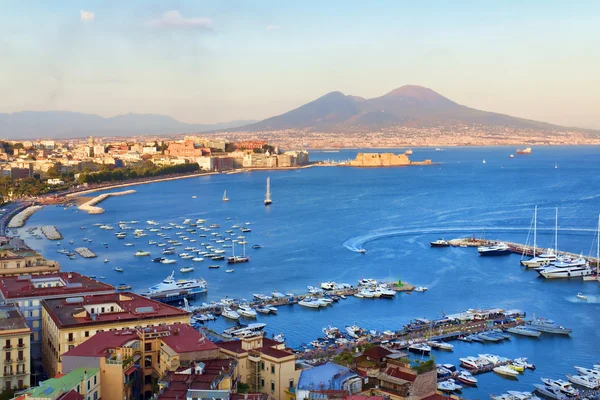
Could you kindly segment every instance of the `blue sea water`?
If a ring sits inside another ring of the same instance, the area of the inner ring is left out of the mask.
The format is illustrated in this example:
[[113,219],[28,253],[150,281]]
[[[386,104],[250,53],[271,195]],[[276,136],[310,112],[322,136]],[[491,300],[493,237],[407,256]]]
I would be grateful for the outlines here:
[[[355,284],[358,279],[368,277],[383,280],[400,280],[430,288],[427,293],[401,294],[392,300],[348,299],[326,309],[312,310],[297,306],[281,307],[277,316],[259,316],[269,334],[283,332],[292,347],[322,336],[321,329],[331,323],[339,327],[355,323],[372,330],[398,329],[415,317],[432,318],[473,308],[496,307],[507,309],[521,309],[532,315],[550,318],[574,330],[569,338],[544,334],[538,339],[516,337],[502,344],[455,343],[454,352],[432,352],[437,361],[459,364],[458,358],[487,352],[511,358],[527,357],[538,367],[511,381],[491,373],[478,376],[479,386],[463,390],[464,397],[481,398],[507,390],[531,390],[540,377],[562,378],[575,372],[573,365],[589,366],[600,361],[600,284],[578,280],[548,281],[519,266],[519,256],[481,258],[473,248],[430,248],[428,241],[474,235],[525,243],[535,204],[538,208],[538,245],[549,247],[553,244],[555,207],[559,208],[559,249],[585,254],[596,253],[594,239],[600,211],[600,147],[535,147],[532,155],[509,157],[515,148],[493,147],[481,148],[414,149],[413,160],[431,159],[441,164],[421,167],[364,169],[345,167],[319,167],[286,171],[270,171],[210,176],[138,186],[134,195],[110,198],[101,204],[107,213],[91,215],[59,207],[46,207],[29,219],[27,227],[49,224],[56,225],[65,238],[61,246],[46,240],[26,239],[30,245],[62,263],[62,269],[103,276],[110,284],[131,283],[136,291],[143,291],[175,270],[193,263],[180,260],[173,266],[152,263],[148,257],[133,257],[137,249],[149,250],[156,257],[161,249],[147,244],[149,238],[117,240],[113,233],[93,227],[94,222],[115,224],[121,220],[156,220],[162,224],[200,218],[221,225],[221,232],[234,223],[251,222],[248,244],[262,244],[262,250],[247,249],[251,263],[235,266],[235,273],[227,274],[224,269],[208,270],[208,261],[198,264],[194,273],[185,276],[203,276],[209,283],[209,293],[201,301],[231,297],[251,299],[253,293],[305,291],[307,286],[327,280]],[[99,257],[92,260],[69,260],[55,251],[72,239],[80,246],[85,235],[94,241],[88,245]],[[311,160],[344,160],[354,158],[359,149],[334,152],[311,152]],[[269,208],[263,205],[265,182],[270,175],[274,203]],[[220,330],[231,323],[221,320],[208,325]],[[575,297],[578,291],[589,296],[586,302]],[[225,203],[220,200],[224,189],[231,201]],[[125,270],[122,274],[112,271],[117,265]],[[365,256],[352,250],[366,248]],[[136,247],[122,246],[132,240]],[[24,228],[19,233],[28,238]],[[198,237],[196,245],[206,240]],[[106,250],[101,242],[110,243]]]

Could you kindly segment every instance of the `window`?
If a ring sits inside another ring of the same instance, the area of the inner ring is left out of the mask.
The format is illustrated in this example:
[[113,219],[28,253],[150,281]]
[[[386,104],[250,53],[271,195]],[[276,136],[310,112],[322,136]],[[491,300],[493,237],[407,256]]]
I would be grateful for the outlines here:
[[39,328],[40,324],[41,323],[37,320],[34,320],[33,323],[33,328]]
[[74,340],[73,335],[73,333],[69,333],[68,336],[68,341],[71,342]]
[[10,381],[6,381],[5,384],[5,389],[7,390],[11,390],[11,383]]
[[68,350],[72,350],[75,346],[73,345],[69,345],[68,348]]
[[294,379],[290,379],[289,382],[289,388],[294,388]]
[[265,385],[265,383],[264,378],[261,378],[261,387],[264,387]]
[[40,304],[39,300],[33,300],[32,302],[32,306],[39,306]]
[[23,347],[24,345],[23,338],[19,338],[18,341],[18,347]]
[[24,359],[23,356],[23,352],[24,351],[20,350],[18,352],[18,360],[22,360]]
[[94,385],[98,384],[97,383],[97,375],[94,375]]
[[105,307],[102,307],[101,310],[102,313],[106,312],[105,311]]
[[95,309],[93,306],[91,309],[91,314],[94,314],[95,313]]
[[5,348],[10,348],[11,346],[11,342],[9,338],[8,340],[6,340],[5,344]]
[[145,375],[144,380],[144,384],[151,384],[152,382],[152,376],[150,375]]
[[152,350],[152,346],[151,343],[145,343],[144,347],[145,351],[150,351]]
[[271,374],[275,374],[275,365],[273,364],[271,364]]
[[265,368],[265,363],[263,362],[261,362],[261,370],[263,370],[264,372]]
[[89,331],[85,331],[84,335],[86,338],[89,337]]
[[96,392],[98,391],[94,392],[93,397],[94,400],[98,400],[98,392]]
[[5,354],[5,360],[7,361],[11,361],[11,354],[12,353],[8,352],[6,353]]
[[18,381],[18,388],[21,389],[23,388],[23,381],[24,380],[20,379]]
[[39,317],[40,313],[40,311],[36,309],[37,310],[32,310],[31,312],[31,316],[34,317]]
[[87,382],[87,390],[89,391],[91,387],[91,382],[89,379]]
[[275,390],[275,381],[271,381],[271,392],[274,392]]

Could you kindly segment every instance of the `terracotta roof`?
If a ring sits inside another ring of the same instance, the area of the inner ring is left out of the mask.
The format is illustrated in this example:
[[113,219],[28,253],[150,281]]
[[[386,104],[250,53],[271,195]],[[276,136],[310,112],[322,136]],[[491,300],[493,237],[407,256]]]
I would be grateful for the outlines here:
[[[46,310],[58,327],[89,325],[98,325],[115,322],[137,321],[151,319],[162,319],[166,317],[188,316],[189,313],[169,305],[152,300],[133,293],[125,292],[123,293],[99,294],[80,297],[81,301],[74,302],[64,298],[60,299],[47,299],[42,302],[42,306]],[[103,305],[115,303],[121,310],[112,312],[96,313],[92,315],[84,307],[90,308],[96,305]],[[74,316],[78,314],[83,314],[83,316]]]
[[295,354],[287,351],[281,350],[271,347],[262,347],[258,349],[256,349],[256,350],[267,356],[274,358],[278,358],[279,359],[291,356],[295,356],[293,355]]
[[385,372],[385,374],[386,374],[393,377],[411,382],[414,382],[416,378],[416,375],[401,371],[401,370],[392,367],[388,367]]
[[[62,272],[48,274],[28,276],[29,275],[13,276],[4,276],[0,277],[0,295],[6,299],[13,299],[33,297],[43,297],[45,298],[55,296],[67,297],[85,293],[104,292],[114,292],[114,287],[108,284],[94,280],[88,277],[75,272]],[[47,282],[51,280],[59,282],[60,286],[46,287],[35,287],[36,282]]]
[[386,357],[391,354],[392,354],[392,352],[386,349],[381,346],[375,346],[366,350],[362,353],[363,356],[367,356],[373,359],[380,359]]
[[76,391],[75,390],[71,390],[60,397],[56,400],[83,400],[86,398],[80,394]]
[[[162,338],[162,341],[177,353],[182,353],[200,351],[217,350],[218,347],[195,329],[188,325],[178,324],[176,325],[171,325],[172,329],[170,335]],[[164,329],[168,327],[160,327]]]
[[429,396],[422,399],[423,400],[442,400],[451,399],[451,397],[442,395],[442,394],[435,393],[435,394]]
[[343,398],[346,400],[384,400],[384,397],[382,396],[366,396],[354,395],[350,395]]
[[108,355],[108,350],[123,346],[128,343],[135,340],[140,340],[140,338],[135,330],[129,330],[125,331],[114,331],[98,332],[84,342],[63,354],[63,357],[67,357],[71,356],[78,357],[84,356],[89,357],[104,357]]
[[233,341],[229,341],[221,342],[217,343],[217,346],[223,349],[240,354],[241,353],[247,352],[246,350],[242,349],[242,342],[239,340],[231,340]]

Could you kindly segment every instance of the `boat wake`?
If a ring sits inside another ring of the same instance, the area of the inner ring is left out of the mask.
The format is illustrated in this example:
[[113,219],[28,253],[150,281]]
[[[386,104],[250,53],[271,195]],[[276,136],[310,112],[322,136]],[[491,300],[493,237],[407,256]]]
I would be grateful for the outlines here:
[[[492,233],[515,232],[528,232],[530,227],[436,227],[432,228],[391,228],[373,231],[363,235],[350,238],[346,240],[342,245],[351,251],[358,252],[363,251],[365,244],[382,239],[394,237],[409,236],[427,234],[447,234],[451,233],[466,234],[470,235],[476,233],[486,232],[487,234]],[[577,228],[559,228],[559,232],[563,232],[563,234],[578,234],[595,233],[597,229]],[[554,232],[554,228],[537,228],[538,232],[542,231]]]
[[594,304],[600,304],[600,296],[592,295],[586,295],[587,299],[586,300],[578,298],[577,296],[570,296],[566,298],[566,300],[572,303],[580,303],[587,304],[585,303]]

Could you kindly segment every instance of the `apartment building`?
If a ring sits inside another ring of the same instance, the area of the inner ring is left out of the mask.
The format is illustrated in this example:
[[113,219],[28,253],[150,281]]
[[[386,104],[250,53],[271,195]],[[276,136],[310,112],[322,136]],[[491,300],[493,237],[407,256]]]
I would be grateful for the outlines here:
[[97,368],[79,368],[65,375],[56,378],[52,378],[42,382],[14,398],[13,400],[83,400],[118,399],[113,397],[102,396],[100,370]]
[[47,260],[38,252],[31,249],[20,239],[13,239],[8,243],[0,247],[0,276],[27,274],[37,274],[53,272],[58,272],[60,269],[60,264],[55,261]]
[[30,362],[29,358],[30,348],[30,330],[23,316],[17,307],[13,305],[4,305],[0,307],[0,343],[2,351],[0,362],[0,391],[23,388],[30,385]]

